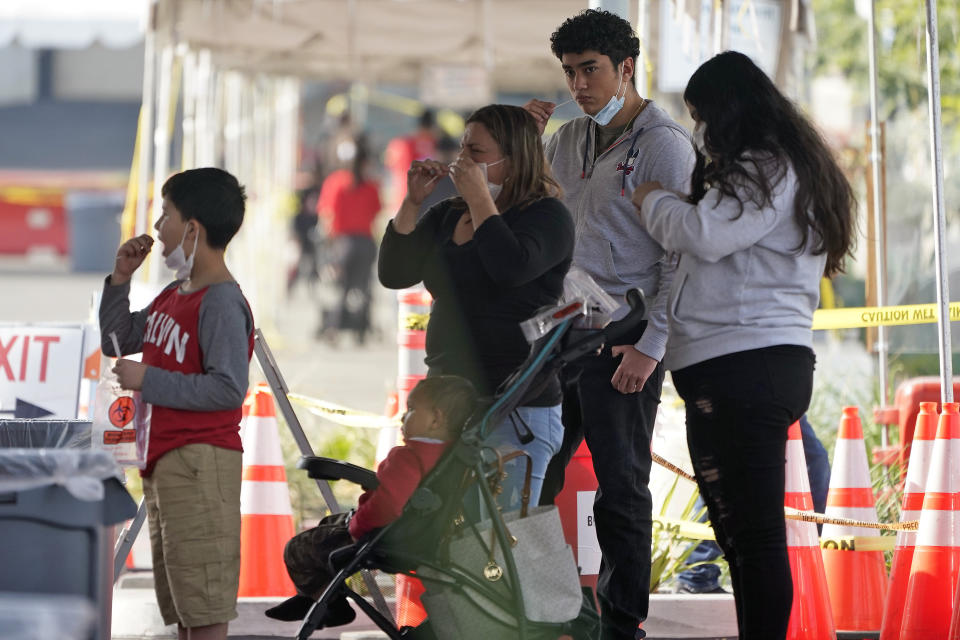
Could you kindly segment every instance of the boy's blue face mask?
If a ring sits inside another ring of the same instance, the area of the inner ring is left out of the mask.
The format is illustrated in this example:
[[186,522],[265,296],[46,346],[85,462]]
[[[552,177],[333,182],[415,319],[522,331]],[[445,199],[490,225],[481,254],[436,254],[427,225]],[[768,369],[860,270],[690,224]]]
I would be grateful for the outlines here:
[[594,115],[586,114],[600,126],[606,126],[620,111],[623,107],[625,99],[626,87],[624,87],[623,96],[617,97],[620,92],[620,88],[623,84],[623,71],[621,67],[619,80],[617,90],[604,107]]

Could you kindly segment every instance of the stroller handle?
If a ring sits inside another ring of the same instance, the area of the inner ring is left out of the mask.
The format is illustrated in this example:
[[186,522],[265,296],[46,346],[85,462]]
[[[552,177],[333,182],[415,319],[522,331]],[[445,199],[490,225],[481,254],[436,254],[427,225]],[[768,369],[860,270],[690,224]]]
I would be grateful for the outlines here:
[[638,288],[632,288],[626,292],[625,297],[630,309],[625,317],[610,323],[602,329],[596,331],[568,345],[558,356],[560,361],[565,364],[591,353],[595,353],[606,344],[618,344],[618,341],[636,329],[643,320],[646,312],[645,296],[642,290]]

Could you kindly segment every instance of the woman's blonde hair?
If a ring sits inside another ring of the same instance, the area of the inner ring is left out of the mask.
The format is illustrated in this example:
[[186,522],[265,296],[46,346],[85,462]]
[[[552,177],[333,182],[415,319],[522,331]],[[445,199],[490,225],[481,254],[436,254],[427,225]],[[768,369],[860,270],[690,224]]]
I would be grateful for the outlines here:
[[523,108],[509,105],[493,104],[478,109],[466,119],[466,124],[475,123],[482,124],[500,148],[507,161],[508,166],[502,192],[499,198],[502,211],[547,197],[560,197],[562,190],[554,179],[544,153],[542,141],[534,118]]

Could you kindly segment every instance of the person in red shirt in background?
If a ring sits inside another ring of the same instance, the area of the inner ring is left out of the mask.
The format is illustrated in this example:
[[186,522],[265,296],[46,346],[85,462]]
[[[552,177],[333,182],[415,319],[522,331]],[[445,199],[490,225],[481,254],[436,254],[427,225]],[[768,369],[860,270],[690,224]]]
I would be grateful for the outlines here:
[[371,275],[377,249],[371,231],[372,224],[381,209],[378,182],[368,176],[369,151],[365,136],[359,134],[355,140],[355,152],[351,169],[340,169],[330,174],[323,183],[317,205],[317,212],[326,229],[326,236],[330,238],[332,261],[336,268],[339,302],[336,308],[323,311],[318,337],[334,342],[340,329],[355,330],[358,344],[363,343],[370,328]]
[[[392,448],[377,470],[378,488],[362,493],[356,510],[324,517],[316,527],[300,533],[287,542],[284,552],[284,562],[298,594],[265,611],[265,615],[274,619],[290,621],[303,618],[336,574],[329,565],[329,554],[396,520],[421,481],[433,468],[453,441],[457,439],[476,402],[476,392],[470,381],[458,376],[433,376],[420,381],[408,395],[408,408],[403,417],[402,429],[404,444]],[[355,618],[355,613],[344,596],[332,601],[323,622],[325,627],[347,624]]]
[[397,211],[406,195],[407,183],[407,173],[413,161],[435,158],[438,138],[436,130],[434,113],[426,108],[420,115],[417,130],[410,135],[395,138],[389,142],[385,150],[384,163],[390,173],[391,181],[391,211]]

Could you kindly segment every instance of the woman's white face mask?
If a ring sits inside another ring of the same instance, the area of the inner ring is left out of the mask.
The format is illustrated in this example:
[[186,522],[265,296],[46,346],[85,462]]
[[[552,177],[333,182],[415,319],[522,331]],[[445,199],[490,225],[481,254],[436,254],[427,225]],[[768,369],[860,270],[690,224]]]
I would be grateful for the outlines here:
[[506,158],[501,158],[501,159],[491,163],[484,163],[482,162],[476,163],[482,170],[487,186],[493,200],[495,201],[502,191],[502,184],[491,183],[487,177],[487,171],[488,167],[496,165],[503,162]]

